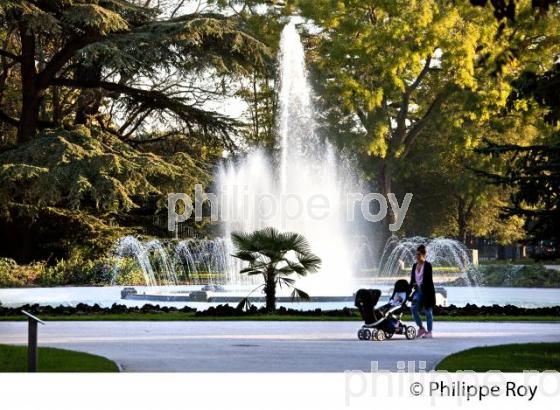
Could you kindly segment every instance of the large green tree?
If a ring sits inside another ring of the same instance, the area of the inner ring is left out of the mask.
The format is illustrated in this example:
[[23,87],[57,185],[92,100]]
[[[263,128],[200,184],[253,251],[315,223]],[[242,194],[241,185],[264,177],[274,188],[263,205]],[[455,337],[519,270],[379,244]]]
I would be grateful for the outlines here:
[[84,245],[97,251],[107,250],[114,235],[123,233],[124,228],[140,232],[163,207],[166,192],[190,192],[195,183],[209,183],[211,161],[220,156],[224,148],[233,149],[238,142],[233,133],[242,134],[243,124],[214,108],[216,101],[235,94],[229,86],[270,67],[271,51],[252,35],[250,26],[239,16],[221,12],[219,8],[183,12],[182,1],[165,2],[166,10],[155,7],[156,2],[115,0],[9,0],[0,3],[0,128],[1,135],[0,168],[0,238],[15,245],[3,249],[4,254],[23,260],[64,256],[74,247]]
[[[130,1],[117,0],[67,0],[59,1],[39,0],[3,1],[0,10],[0,27],[5,37],[0,53],[13,75],[11,79],[19,81],[21,95],[18,113],[1,111],[0,120],[17,128],[17,142],[22,143],[33,139],[38,129],[59,126],[70,121],[80,124],[97,115],[105,99],[118,100],[123,117],[119,127],[141,121],[158,119],[168,124],[178,123],[192,135],[203,134],[208,138],[221,136],[225,142],[231,143],[230,135],[235,122],[202,106],[200,101],[214,90],[206,90],[203,79],[243,73],[245,67],[263,66],[263,60],[267,55],[267,48],[244,30],[239,19],[225,17],[221,14],[197,12],[163,18],[158,8],[139,6]],[[112,130],[114,125],[100,121]],[[69,104],[71,112],[66,113]]]
[[394,173],[399,162],[406,161],[418,138],[433,118],[441,113],[442,104],[454,93],[462,89],[476,87],[475,68],[476,47],[480,43],[488,43],[491,39],[489,33],[480,30],[473,20],[479,18],[474,11],[469,18],[462,17],[455,7],[447,2],[435,1],[347,1],[302,2],[302,10],[323,30],[310,41],[313,46],[311,57],[316,71],[319,87],[323,86],[320,94],[327,98],[326,107],[334,110],[344,126],[357,129],[359,137],[343,143],[353,146],[353,150],[368,155],[375,163],[378,188],[383,195],[393,191]]
[[[494,184],[513,188],[510,197],[510,201],[502,206],[504,217],[519,216],[525,218],[529,241],[535,243],[542,240],[560,241],[560,230],[558,222],[560,214],[560,65],[558,63],[550,70],[541,74],[531,71],[525,72],[514,83],[515,88],[510,97],[507,112],[509,116],[519,106],[530,112],[538,112],[544,125],[538,130],[538,135],[530,141],[502,141],[491,137],[487,138],[485,146],[477,150],[491,158],[491,166],[477,168],[479,173],[489,178]],[[504,164],[496,167],[496,163]]]
[[[522,65],[531,65],[542,68],[554,61],[558,22],[549,17],[524,21],[519,28],[503,28],[501,37],[495,37],[499,23],[483,9],[473,7],[467,2],[423,1],[325,1],[299,1],[304,14],[316,25],[308,40],[317,88],[325,114],[323,124],[327,133],[361,159],[363,170],[375,179],[379,191],[384,194],[399,190],[395,183],[402,166],[414,167],[413,161],[425,161],[413,153],[423,141],[442,138],[440,130],[434,124],[451,129],[469,128],[471,132],[466,138],[451,139],[450,152],[463,149],[472,152],[484,136],[472,130],[491,120],[504,108],[511,88],[508,82],[519,72]],[[469,188],[465,187],[463,209],[469,209]],[[530,13],[530,2],[520,2],[517,9]],[[466,168],[452,167],[449,172],[466,173]],[[511,49],[526,49],[524,55],[516,55]],[[418,187],[422,186],[420,174]]]
[[[485,146],[476,150],[490,159],[489,165],[478,167],[478,173],[487,177],[497,186],[507,188],[510,193],[509,201],[501,205],[502,218],[521,217],[526,221],[527,241],[534,243],[544,240],[558,241],[560,237],[558,222],[560,182],[558,170],[560,134],[557,127],[560,122],[560,67],[558,60],[560,53],[560,31],[557,24],[551,34],[547,32],[548,21],[558,22],[560,18],[560,2],[555,0],[531,1],[530,8],[527,1],[491,1],[495,18],[500,23],[496,34],[498,38],[508,35],[511,45],[501,51],[502,58],[496,59],[496,71],[501,71],[502,65],[514,60],[523,60],[532,55],[536,43],[538,49],[543,44],[550,44],[547,48],[552,49],[553,61],[547,58],[533,59],[531,64],[519,64],[521,73],[511,81],[513,89],[508,98],[507,110],[499,116],[502,121],[521,111],[525,112],[527,117],[539,118],[541,124],[536,129],[538,133],[531,138],[504,140],[488,134]],[[485,6],[488,1],[470,0],[475,5]],[[531,26],[537,28],[537,35],[529,35]]]

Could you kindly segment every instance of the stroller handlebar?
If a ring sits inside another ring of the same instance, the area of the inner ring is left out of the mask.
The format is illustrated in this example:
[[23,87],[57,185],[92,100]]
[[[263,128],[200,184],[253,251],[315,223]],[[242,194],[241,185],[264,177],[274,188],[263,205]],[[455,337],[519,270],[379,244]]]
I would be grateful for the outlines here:
[[407,301],[412,301],[413,299],[413,297],[416,291],[416,287],[412,287],[412,289],[407,299]]

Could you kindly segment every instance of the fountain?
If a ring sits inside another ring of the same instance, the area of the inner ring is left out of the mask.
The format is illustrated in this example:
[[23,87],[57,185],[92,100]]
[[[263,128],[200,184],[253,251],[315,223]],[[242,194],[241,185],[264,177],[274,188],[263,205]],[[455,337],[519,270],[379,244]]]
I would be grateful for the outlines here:
[[[353,179],[344,159],[338,158],[332,146],[326,141],[322,141],[315,131],[315,114],[312,102],[313,97],[306,71],[304,49],[294,23],[285,25],[281,36],[279,58],[279,70],[280,78],[278,124],[278,155],[270,157],[261,151],[250,152],[239,164],[228,163],[223,165],[218,174],[217,185],[220,201],[221,215],[224,222],[224,240],[228,241],[232,231],[251,231],[271,225],[282,231],[295,231],[306,237],[315,253],[322,259],[322,268],[318,274],[302,279],[300,285],[313,294],[352,293],[351,275],[357,262],[352,251],[356,246],[354,238],[360,238],[356,224],[346,220],[346,194],[357,189]],[[314,217],[306,210],[296,215],[298,208],[297,204],[310,204],[315,200],[328,204],[329,215],[320,218]],[[229,286],[235,286],[240,277],[233,274]],[[232,265],[235,272],[239,272],[240,264],[235,260]],[[278,206],[277,213],[270,210]]]
[[[362,277],[362,282],[392,285],[397,277],[409,276],[401,270],[414,262],[416,246],[422,243],[427,244],[428,260],[437,268],[447,267],[447,271],[436,270],[434,277],[459,278],[470,287],[478,286],[476,270],[472,268],[467,250],[460,242],[446,238],[427,239],[420,237],[398,239],[394,236],[388,240],[382,254],[377,273],[373,273],[374,253],[360,229],[360,221],[350,221],[347,217],[347,197],[349,193],[362,191],[346,160],[316,133],[312,91],[307,78],[304,50],[294,22],[289,22],[282,31],[279,55],[279,99],[277,148],[273,154],[254,149],[239,161],[226,161],[219,167],[215,179],[215,192],[218,196],[222,235],[215,239],[189,240],[167,243],[164,247],[157,239],[144,243],[133,237],[121,238],[114,251],[118,258],[128,256],[136,259],[148,286],[176,285],[181,284],[192,285],[223,286],[230,295],[241,295],[254,287],[255,278],[238,274],[243,264],[231,256],[234,250],[230,234],[235,231],[248,232],[270,226],[283,231],[295,231],[306,237],[315,253],[323,260],[320,272],[298,280],[298,285],[315,297],[329,297],[350,298],[357,287],[352,272],[371,272],[368,278]],[[329,212],[311,216],[308,207],[298,214],[298,204],[309,204],[318,197]],[[225,301],[229,296],[221,295]],[[280,292],[279,297],[287,297]]]
[[[248,232],[270,226],[280,230],[298,232],[308,240],[314,253],[323,260],[320,272],[298,280],[298,285],[313,295],[351,295],[355,288],[352,278],[353,271],[364,266],[363,257],[371,258],[362,251],[363,236],[359,230],[359,222],[347,220],[347,193],[360,191],[347,160],[335,152],[332,146],[317,135],[312,91],[307,78],[304,50],[294,22],[289,22],[282,31],[279,55],[279,98],[277,150],[272,155],[259,150],[250,151],[241,161],[226,161],[220,166],[215,179],[215,192],[218,197],[220,218],[222,225],[222,237],[200,241],[187,240],[177,244],[167,254],[158,241],[143,244],[131,237],[123,238],[116,247],[117,257],[130,256],[135,258],[143,272],[148,286],[177,283],[177,275],[191,284],[210,284],[220,279],[228,290],[241,291],[251,287],[255,278],[239,274],[242,262],[231,257],[234,250],[230,234],[235,231]],[[154,270],[151,261],[156,261],[163,270],[161,274]],[[309,210],[309,206],[323,206],[314,216]],[[154,249],[158,255],[149,256]]]
[[113,250],[113,261],[112,284],[115,285],[120,272],[120,262],[125,258],[134,259],[144,278],[147,287],[177,286],[181,283],[192,285],[202,285],[206,284],[215,285],[228,283],[227,273],[231,271],[231,258],[227,257],[226,242],[220,238],[212,240],[203,239],[199,240],[192,239],[184,240],[179,242],[171,241],[164,243],[158,240],[143,241],[133,236],[125,236],[118,241]]
[[190,284],[203,285],[222,285],[236,282],[238,283],[242,281],[236,277],[232,277],[233,272],[230,242],[220,238],[213,239],[204,239],[200,240],[190,239],[179,242],[175,247],[174,255],[175,269],[182,272],[184,277]]
[[397,277],[403,276],[403,267],[409,267],[416,261],[416,248],[422,244],[426,245],[427,253],[427,260],[436,268],[440,267],[446,269],[442,271],[434,272],[434,276],[447,276],[451,279],[459,278],[461,282],[469,286],[479,286],[478,272],[474,267],[471,262],[468,251],[464,245],[460,242],[449,238],[440,237],[431,239],[418,236],[400,239],[394,236],[387,240],[385,245],[379,263],[378,274],[379,279],[388,283],[394,282]]
[[[113,267],[113,274],[112,283],[115,284],[119,273],[121,259],[125,257],[134,258],[136,261],[143,274],[146,285],[152,287],[162,284],[154,271],[150,257],[150,250],[156,247],[156,241],[152,241],[145,243],[132,236],[125,236],[127,237],[120,238],[113,250],[114,258],[116,262]],[[161,265],[165,270],[169,266],[167,262]],[[169,271],[165,271],[165,275],[169,277]],[[164,252],[158,252],[158,256],[162,254]],[[158,243],[158,248],[162,245]]]

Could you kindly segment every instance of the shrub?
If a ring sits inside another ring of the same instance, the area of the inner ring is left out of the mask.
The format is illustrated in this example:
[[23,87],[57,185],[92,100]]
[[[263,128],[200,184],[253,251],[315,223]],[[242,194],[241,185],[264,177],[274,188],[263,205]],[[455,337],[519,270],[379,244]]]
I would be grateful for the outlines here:
[[107,260],[108,270],[113,274],[112,270],[116,268],[117,275],[115,279],[115,284],[123,286],[128,285],[145,285],[146,283],[143,273],[134,258],[125,257],[118,260],[113,260],[111,259]]
[[8,258],[0,258],[0,287],[49,286],[80,285],[111,285],[115,267],[119,269],[115,284],[120,285],[145,285],[145,280],[142,271],[133,258],[124,258],[117,260],[113,258],[106,258],[94,259],[86,258],[80,250],[75,250],[68,259],[60,259],[52,266],[46,266],[46,262],[36,262],[19,266],[15,260]]
[[48,268],[43,278],[41,278],[40,284],[47,285],[105,285],[110,283],[111,279],[111,274],[107,267],[105,258],[95,260],[84,257],[84,253],[77,247],[71,254],[69,258],[59,260],[55,265]]
[[64,275],[62,271],[51,267],[46,269],[37,277],[36,281],[36,285],[41,286],[58,286],[64,284]]
[[9,258],[0,258],[0,287],[20,287],[34,284],[37,278],[41,276],[45,270],[45,262],[35,262],[25,265],[18,265],[16,261]]
[[546,268],[542,265],[534,264],[536,265],[485,265],[479,267],[482,283],[487,286],[500,286],[523,287],[560,287],[560,272]]

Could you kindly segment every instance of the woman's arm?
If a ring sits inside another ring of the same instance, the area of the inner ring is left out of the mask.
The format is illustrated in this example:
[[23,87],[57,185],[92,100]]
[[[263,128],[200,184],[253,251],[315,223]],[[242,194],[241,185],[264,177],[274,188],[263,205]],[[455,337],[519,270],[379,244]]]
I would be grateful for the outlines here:
[[434,288],[433,277],[433,272],[431,263],[426,263],[424,275],[424,282],[433,288]]

